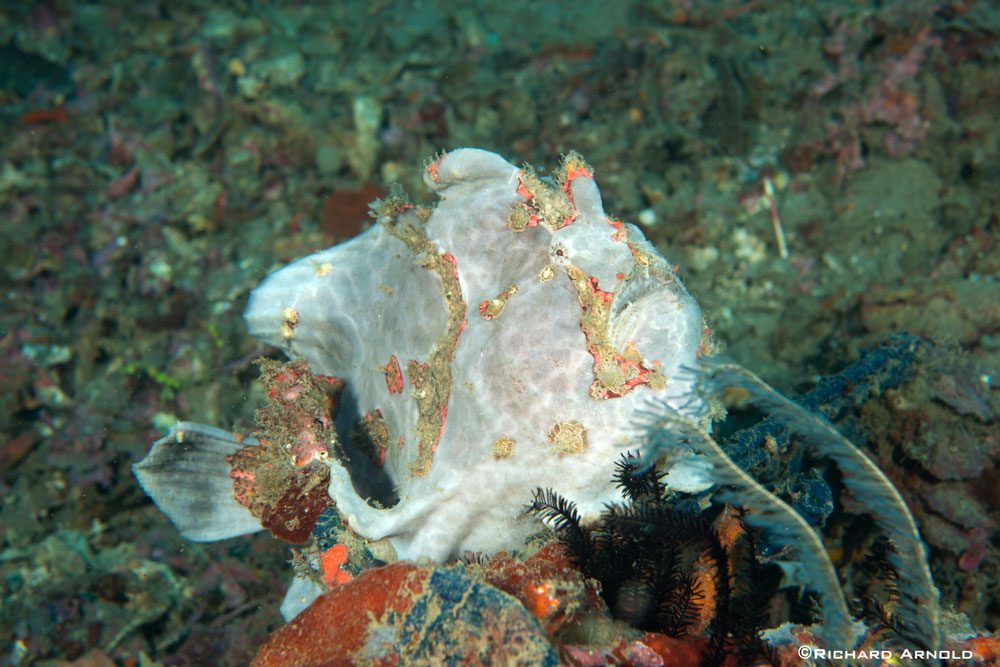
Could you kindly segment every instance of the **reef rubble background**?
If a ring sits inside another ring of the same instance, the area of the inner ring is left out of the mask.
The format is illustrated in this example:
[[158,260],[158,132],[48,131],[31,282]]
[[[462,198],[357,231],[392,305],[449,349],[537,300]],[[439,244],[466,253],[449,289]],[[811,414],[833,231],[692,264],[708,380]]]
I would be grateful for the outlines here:
[[328,3],[86,3],[55,1],[0,4],[0,382],[0,664],[245,664],[268,632],[281,624],[277,609],[289,577],[287,546],[265,535],[213,544],[186,543],[139,489],[129,469],[177,418],[248,431],[262,396],[252,359],[277,353],[248,338],[241,318],[249,291],[273,268],[359,233],[368,223],[366,205],[397,181],[419,201],[430,201],[420,179],[425,160],[441,149],[472,145],[540,166],[575,148],[594,166],[608,212],[639,224],[675,263],[728,354],[788,394],[801,394],[891,332],[906,331],[934,341],[936,353],[910,383],[868,402],[851,433],[903,489],[928,542],[943,604],[967,613],[974,624],[994,631],[1000,622],[997,541],[1000,501],[997,371],[1000,366],[1000,189],[1000,8],[984,0],[892,1],[875,3],[646,0],[571,3],[398,1]]

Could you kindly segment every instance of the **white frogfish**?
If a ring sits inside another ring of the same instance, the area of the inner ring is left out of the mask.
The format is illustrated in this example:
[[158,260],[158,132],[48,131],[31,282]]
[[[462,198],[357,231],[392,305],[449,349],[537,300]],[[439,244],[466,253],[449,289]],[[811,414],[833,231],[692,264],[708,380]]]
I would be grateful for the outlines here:
[[[440,198],[434,208],[421,208],[396,195],[372,204],[376,224],[356,238],[296,261],[272,274],[253,292],[244,317],[251,334],[308,363],[310,372],[344,381],[337,424],[340,446],[325,462],[330,468],[329,497],[351,530],[370,541],[387,539],[399,558],[443,561],[467,551],[490,553],[519,546],[541,524],[524,510],[537,488],[556,488],[586,516],[621,498],[611,479],[615,462],[625,452],[638,450],[636,416],[653,401],[690,415],[705,415],[704,403],[692,393],[690,369],[709,344],[699,308],[670,265],[634,226],[607,216],[591,168],[574,152],[565,157],[552,179],[510,164],[494,152],[460,148],[428,165],[423,180]],[[223,432],[203,428],[184,465],[164,462],[153,453],[135,468],[144,488],[185,533],[195,539],[215,539],[260,528],[259,522],[240,504],[200,496],[226,494],[227,457],[240,447]],[[710,485],[705,466],[681,462],[673,466],[665,482],[681,491],[701,490]],[[352,442],[351,431],[360,421],[377,422],[376,436],[363,454]],[[177,448],[183,439],[180,428],[156,445]],[[179,469],[189,479],[169,481],[163,471]]]
[[359,237],[295,262],[271,275],[253,292],[244,318],[252,335],[307,360],[313,372],[345,379],[355,418],[378,413],[386,423],[382,466],[399,499],[391,507],[376,507],[358,493],[346,466],[332,456],[329,495],[354,530],[369,539],[389,538],[401,558],[429,557],[438,561],[465,550],[488,552],[516,545],[533,522],[522,514],[534,488],[556,486],[586,514],[620,497],[609,478],[615,460],[634,443],[634,413],[652,398],[689,409],[690,386],[677,370],[694,365],[704,330],[700,310],[667,261],[647,242],[638,228],[607,217],[590,168],[576,153],[565,158],[552,184],[488,151],[461,148],[429,165],[423,179],[441,200],[429,211],[394,197],[372,206],[378,223]]

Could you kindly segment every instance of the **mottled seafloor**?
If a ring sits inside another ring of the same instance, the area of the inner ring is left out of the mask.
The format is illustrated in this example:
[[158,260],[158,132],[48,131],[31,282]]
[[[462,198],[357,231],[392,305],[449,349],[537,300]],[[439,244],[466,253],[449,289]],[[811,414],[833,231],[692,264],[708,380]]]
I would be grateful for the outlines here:
[[[46,663],[97,665],[243,664],[280,620],[277,609],[288,579],[287,547],[266,534],[209,545],[186,543],[138,487],[129,469],[176,418],[248,431],[261,396],[252,359],[277,353],[246,336],[241,316],[250,290],[268,273],[288,261],[357,234],[367,223],[366,204],[398,180],[414,198],[429,199],[419,179],[425,159],[441,149],[476,145],[516,161],[548,166],[574,148],[593,165],[609,212],[639,224],[678,268],[728,354],[788,393],[800,393],[893,331],[907,331],[935,341],[935,353],[907,385],[871,400],[854,418],[851,433],[901,487],[923,529],[943,603],[993,631],[1000,620],[997,545],[1000,498],[997,372],[1000,356],[1000,187],[1000,8],[982,0],[854,2],[661,1],[479,2],[230,3],[186,2],[87,3],[0,2],[0,260],[0,665]],[[788,241],[784,258],[775,237],[779,226]]]

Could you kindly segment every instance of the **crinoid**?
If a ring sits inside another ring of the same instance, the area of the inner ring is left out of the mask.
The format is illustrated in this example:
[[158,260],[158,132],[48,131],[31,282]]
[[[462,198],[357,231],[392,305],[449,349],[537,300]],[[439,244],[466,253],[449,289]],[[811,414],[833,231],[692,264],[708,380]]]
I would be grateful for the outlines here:
[[[843,486],[867,512],[890,546],[881,552],[883,579],[891,582],[891,617],[883,607],[868,603],[859,614],[864,620],[881,617],[876,625],[890,627],[896,643],[931,652],[939,650],[942,641],[938,592],[931,578],[925,546],[912,515],[891,480],[860,450],[842,436],[829,422],[779,393],[743,367],[714,359],[702,359],[694,374],[697,398],[704,405],[722,400],[730,404],[748,404],[780,421],[786,430],[795,434],[808,455],[830,460],[838,467]],[[677,460],[693,451],[709,462],[715,485],[710,492],[712,501],[745,508],[744,520],[763,530],[770,541],[784,549],[785,557],[796,562],[803,572],[802,585],[817,595],[823,619],[813,631],[828,648],[847,649],[857,646],[859,626],[854,624],[835,568],[819,533],[794,509],[735,463],[712,437],[700,421],[661,404],[649,408],[642,428],[644,469]]]
[[584,526],[574,504],[553,491],[538,489],[529,509],[552,528],[584,575],[600,582],[601,595],[614,617],[640,630],[693,640],[702,648],[706,664],[719,664],[726,655],[737,654],[746,665],[759,656],[769,660],[769,648],[760,640],[773,581],[763,585],[753,532],[745,530],[738,512],[727,510],[712,518],[694,508],[685,508],[670,501],[661,474],[651,467],[644,467],[638,456],[626,452],[617,463],[613,479],[627,502],[608,506],[596,521]]
[[907,628],[900,620],[895,610],[901,598],[899,588],[899,573],[889,559],[894,549],[891,542],[884,537],[876,540],[864,557],[861,569],[865,576],[864,581],[854,585],[854,598],[851,605],[856,618],[862,619],[871,630],[869,634],[872,639],[888,646],[906,642]]

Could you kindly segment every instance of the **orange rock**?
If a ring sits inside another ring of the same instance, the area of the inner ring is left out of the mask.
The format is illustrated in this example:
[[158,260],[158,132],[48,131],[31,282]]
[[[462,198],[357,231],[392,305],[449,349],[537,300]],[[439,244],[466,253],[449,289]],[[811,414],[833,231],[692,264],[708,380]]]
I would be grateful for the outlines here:
[[319,597],[310,607],[267,639],[252,664],[256,667],[314,667],[334,665],[485,664],[525,664],[555,667],[559,664],[558,654],[536,619],[529,614],[517,599],[475,578],[462,567],[420,567],[404,561],[369,570]]
[[424,590],[430,571],[405,562],[400,562],[366,572],[335,590],[322,595],[308,608],[286,625],[275,632],[265,641],[252,663],[253,667],[300,667],[354,664],[355,654],[364,649],[372,622],[385,621],[391,612],[404,616],[412,608],[415,597]]
[[638,640],[650,648],[663,659],[663,664],[673,667],[696,667],[701,664],[706,652],[706,641],[702,638],[694,637],[674,638],[658,633],[648,633]]
[[518,598],[532,614],[542,622],[550,636],[556,632],[578,612],[586,608],[600,608],[604,606],[596,590],[586,585],[583,576],[569,561],[564,544],[557,542],[550,542],[525,561],[517,560],[505,552],[498,553],[484,566],[483,577],[486,582]]

